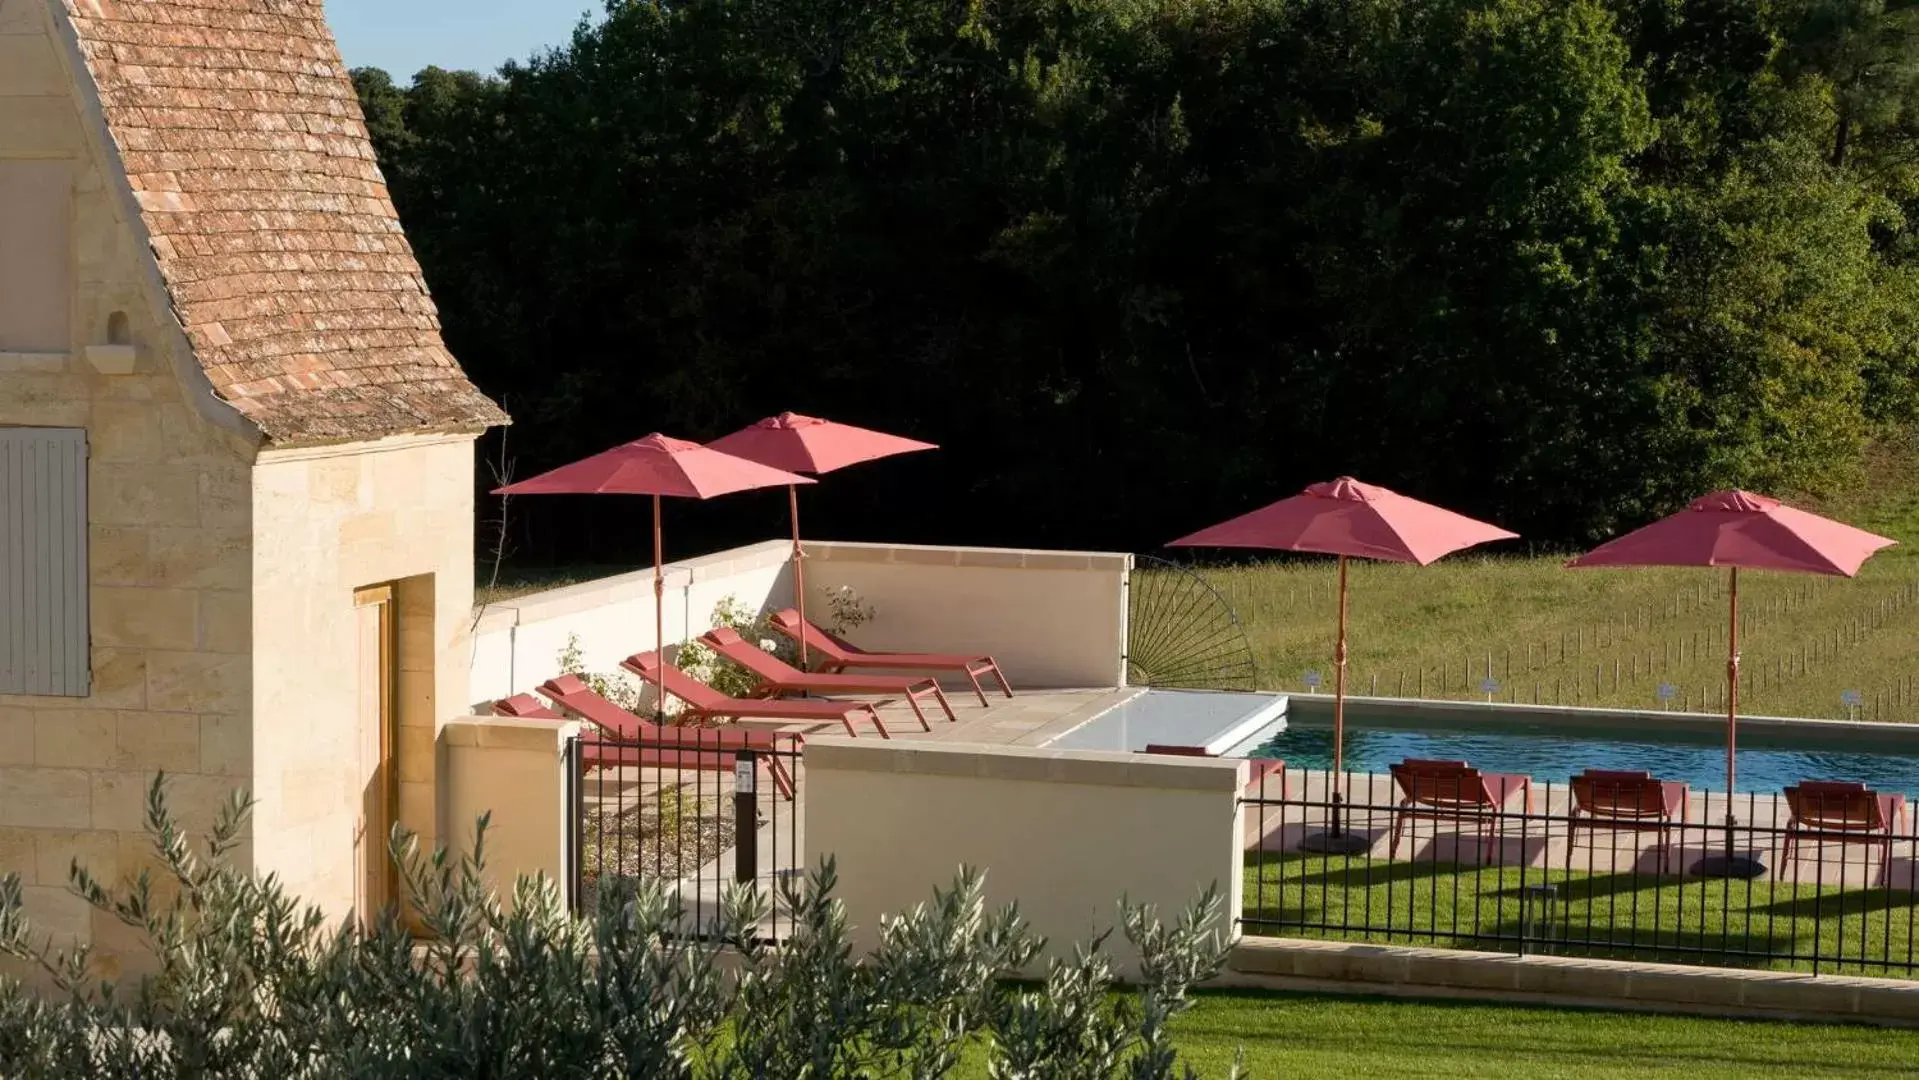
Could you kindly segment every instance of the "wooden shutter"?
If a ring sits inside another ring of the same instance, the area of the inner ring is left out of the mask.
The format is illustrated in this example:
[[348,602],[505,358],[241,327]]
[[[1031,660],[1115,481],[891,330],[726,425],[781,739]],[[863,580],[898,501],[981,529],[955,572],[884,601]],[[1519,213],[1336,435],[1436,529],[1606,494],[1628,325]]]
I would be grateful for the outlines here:
[[0,428],[0,693],[83,696],[89,693],[87,557],[87,448],[84,428]]

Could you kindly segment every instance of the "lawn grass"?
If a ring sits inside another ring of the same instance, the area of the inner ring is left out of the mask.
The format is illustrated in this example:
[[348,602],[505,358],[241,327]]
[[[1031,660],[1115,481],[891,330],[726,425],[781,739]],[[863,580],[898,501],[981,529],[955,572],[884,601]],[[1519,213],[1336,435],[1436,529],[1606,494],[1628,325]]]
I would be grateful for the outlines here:
[[[1919,1068],[1919,1032],[1836,1025],[1803,1024],[1496,1005],[1466,1002],[1260,992],[1206,992],[1173,1029],[1184,1059],[1207,1077],[1227,1075],[1237,1049],[1243,1049],[1246,1076],[1262,1078],[1391,1078],[1395,1080],[1505,1076],[1540,1078],[1601,1078],[1838,1077],[1908,1073]],[[984,1078],[984,1052],[976,1052],[957,1075]]]
[[[1375,862],[1275,851],[1247,854],[1243,904],[1247,933],[1513,952],[1523,936],[1528,952],[1810,971],[1817,952],[1820,973],[1905,977],[1919,955],[1919,896],[1909,888],[1821,887],[1809,881],[1777,883],[1540,868],[1458,866],[1449,860]],[[1556,889],[1548,927],[1538,905],[1527,919],[1524,889],[1549,884]],[[1797,955],[1805,959],[1770,959],[1746,953]]]
[[[1674,688],[1672,707],[1711,713],[1724,708],[1727,609],[1725,572],[1683,569],[1564,570],[1564,554],[1533,557],[1461,555],[1425,567],[1355,560],[1350,564],[1349,693],[1482,699],[1481,680],[1491,671],[1501,700],[1657,709],[1662,682]],[[1840,695],[1854,689],[1864,697],[1859,719],[1919,720],[1919,670],[1911,644],[1919,635],[1919,454],[1904,449],[1878,451],[1860,483],[1816,508],[1903,542],[1869,561],[1856,579],[1748,572],[1741,581],[1743,671],[1742,710],[1752,714],[1842,718],[1850,713]],[[1308,670],[1330,679],[1336,612],[1333,560],[1300,558],[1207,567],[1201,572],[1238,612],[1266,688],[1302,691]]]

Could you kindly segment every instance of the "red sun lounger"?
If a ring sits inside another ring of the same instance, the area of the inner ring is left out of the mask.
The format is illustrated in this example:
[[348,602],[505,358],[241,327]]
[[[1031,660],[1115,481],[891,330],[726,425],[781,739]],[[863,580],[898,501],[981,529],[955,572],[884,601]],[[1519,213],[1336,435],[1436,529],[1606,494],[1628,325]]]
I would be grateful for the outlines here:
[[983,707],[989,703],[980,683],[980,676],[991,674],[1007,698],[1014,694],[996,662],[991,656],[959,654],[869,652],[852,645],[811,623],[802,621],[795,609],[785,609],[771,616],[771,625],[782,634],[797,641],[803,641],[809,652],[820,657],[819,670],[824,673],[842,672],[854,668],[869,668],[948,671],[961,671],[966,675]]
[[1802,843],[1868,844],[1879,848],[1881,877],[1889,886],[1892,843],[1904,820],[1906,805],[1904,795],[1878,793],[1857,782],[1825,781],[1804,781],[1784,789],[1790,812],[1781,851],[1781,863],[1794,861]]
[[543,705],[530,694],[521,693],[495,702],[493,706],[494,713],[501,716],[528,719],[559,720],[565,718],[560,713]]
[[[795,789],[786,761],[803,744],[800,736],[739,729],[657,725],[631,713],[597,693],[577,675],[560,675],[540,686],[537,691],[567,712],[593,724],[605,741],[584,744],[588,764],[599,767],[648,766],[695,771],[728,772],[733,769],[739,751],[752,750],[780,794],[792,801]],[[508,702],[523,699],[540,709],[529,695],[519,695]]]
[[921,698],[930,698],[938,703],[950,722],[957,719],[935,679],[928,677],[874,674],[806,672],[794,667],[743,638],[736,630],[720,626],[703,635],[701,640],[725,658],[750,672],[761,681],[757,691],[760,696],[809,693],[826,694],[894,694],[905,699],[924,729],[930,731],[931,727],[921,706]]
[[1524,791],[1526,812],[1532,812],[1532,790],[1530,778],[1519,774],[1483,773],[1462,761],[1410,759],[1391,767],[1391,774],[1403,797],[1394,811],[1390,833],[1389,857],[1395,857],[1405,823],[1420,820],[1451,823],[1463,830],[1470,822],[1482,842],[1482,858],[1489,859],[1499,838],[1499,811],[1514,791]]
[[1681,782],[1656,780],[1646,771],[1587,769],[1570,779],[1573,801],[1569,816],[1569,843],[1582,828],[1595,839],[1598,831],[1657,833],[1663,863],[1669,871],[1676,852],[1673,843],[1673,829],[1685,822],[1689,804],[1689,787]]
[[621,666],[682,701],[686,707],[682,715],[692,720],[721,720],[747,718],[805,721],[840,721],[850,737],[856,735],[855,718],[867,718],[883,738],[890,738],[876,710],[869,703],[844,701],[734,698],[715,690],[669,665],[662,668],[657,652],[645,652],[629,657]]
[[[1276,759],[1249,759],[1248,779],[1242,794],[1263,798],[1286,799],[1287,782],[1285,761]],[[1141,752],[1154,755],[1218,758],[1202,746],[1148,743]],[[1278,778],[1277,789],[1269,792],[1267,788],[1267,778],[1276,774]]]

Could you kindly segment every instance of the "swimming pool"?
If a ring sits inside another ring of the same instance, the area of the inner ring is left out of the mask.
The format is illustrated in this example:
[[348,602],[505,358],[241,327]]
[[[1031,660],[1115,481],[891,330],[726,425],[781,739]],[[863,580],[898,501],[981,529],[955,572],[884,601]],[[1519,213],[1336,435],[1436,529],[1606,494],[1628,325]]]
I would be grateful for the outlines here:
[[[1405,758],[1463,759],[1484,770],[1521,773],[1558,782],[1585,768],[1644,769],[1663,779],[1683,781],[1699,789],[1723,789],[1725,774],[1723,721],[1690,717],[1663,722],[1658,717],[1627,717],[1616,721],[1507,719],[1485,712],[1415,716],[1372,712],[1347,706],[1344,763],[1349,770],[1383,773]],[[1776,792],[1803,779],[1858,780],[1881,791],[1919,794],[1919,729],[1908,739],[1844,731],[1741,721],[1737,784],[1741,791]],[[1291,768],[1323,769],[1332,767],[1331,708],[1318,703],[1303,709],[1295,698],[1284,728],[1247,752],[1246,757],[1283,758]]]
[[1202,748],[1209,754],[1222,755],[1240,752],[1266,741],[1285,718],[1288,698],[1284,695],[1227,691],[1153,689],[1134,695],[1048,743],[1049,748],[1114,751],[1139,751],[1152,744]]

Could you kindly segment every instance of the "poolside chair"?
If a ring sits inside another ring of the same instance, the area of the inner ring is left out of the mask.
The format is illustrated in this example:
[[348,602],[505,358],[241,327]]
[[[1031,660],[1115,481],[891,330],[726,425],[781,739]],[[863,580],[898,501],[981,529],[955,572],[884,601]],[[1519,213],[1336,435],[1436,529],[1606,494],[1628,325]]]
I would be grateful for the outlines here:
[[800,618],[795,609],[785,609],[773,615],[770,622],[775,629],[796,641],[803,641],[809,652],[819,656],[818,670],[824,673],[842,672],[852,668],[868,668],[949,671],[961,671],[966,675],[983,707],[989,703],[980,683],[980,676],[989,674],[996,680],[1007,698],[1014,696],[996,661],[991,656],[962,654],[875,652],[865,651]]
[[1570,780],[1573,804],[1569,812],[1568,843],[1572,843],[1583,827],[1595,841],[1597,832],[1657,832],[1662,864],[1669,871],[1676,852],[1673,841],[1673,828],[1684,823],[1689,807],[1689,787],[1684,783],[1657,780],[1645,771],[1587,769]]
[[[800,736],[732,728],[661,726],[635,715],[597,693],[577,675],[565,674],[545,682],[537,690],[565,711],[592,724],[606,741],[584,744],[588,765],[596,767],[647,766],[694,771],[731,772],[742,750],[754,751],[758,765],[765,769],[778,792],[790,801],[794,798],[794,783],[784,757],[792,757],[803,742]],[[508,702],[524,701],[556,718],[561,714],[542,708],[528,695],[517,695]]]
[[1892,846],[1905,819],[1906,801],[1902,794],[1879,794],[1859,782],[1803,781],[1784,790],[1790,813],[1781,850],[1781,864],[1794,860],[1803,842],[1877,845],[1880,850],[1880,876],[1889,884]]
[[683,717],[689,720],[772,719],[799,721],[839,721],[849,736],[856,736],[855,719],[868,719],[882,738],[890,738],[877,711],[870,703],[811,699],[805,700],[749,698],[734,698],[713,689],[670,665],[661,665],[658,652],[644,652],[627,658],[621,666],[684,703]]
[[1404,826],[1413,821],[1451,822],[1463,829],[1469,821],[1481,839],[1482,858],[1490,859],[1500,834],[1500,811],[1515,790],[1524,792],[1526,812],[1532,809],[1531,778],[1517,774],[1483,773],[1463,761],[1409,759],[1391,767],[1391,774],[1402,796],[1392,818],[1388,857],[1395,857]]
[[[1250,767],[1246,786],[1241,794],[1258,795],[1275,799],[1286,799],[1287,776],[1285,762],[1277,759],[1255,758],[1249,760]],[[1148,743],[1141,752],[1158,755],[1215,758],[1219,756],[1201,746]],[[1265,788],[1265,779],[1276,773],[1279,778],[1277,791]]]
[[495,702],[492,707],[495,714],[500,716],[530,719],[557,720],[565,719],[562,714],[543,705],[530,694],[521,693]]
[[761,681],[756,693],[769,697],[781,694],[893,694],[904,698],[926,731],[932,730],[921,705],[921,698],[930,698],[937,702],[950,722],[958,719],[934,678],[896,675],[807,672],[794,667],[742,637],[735,629],[719,626],[703,635],[700,640],[728,660],[746,669]]

